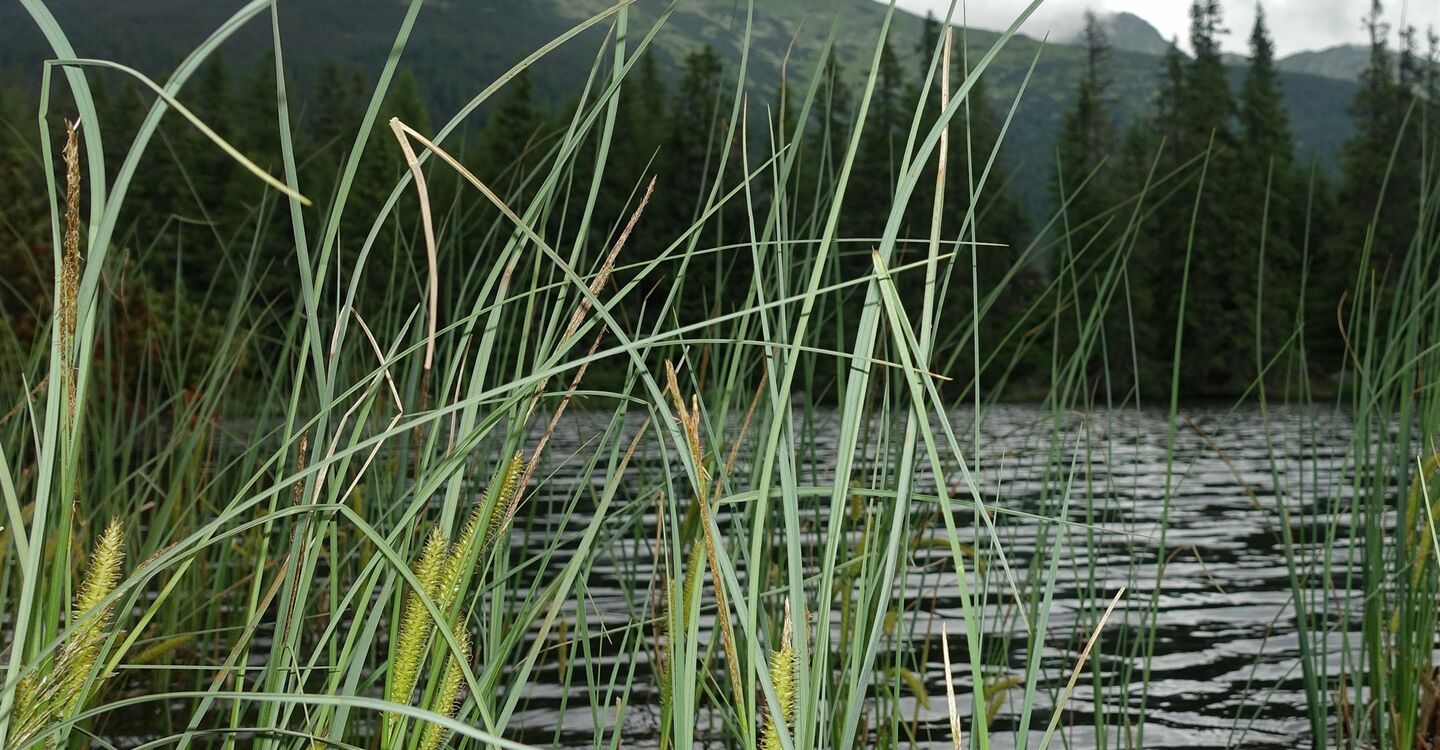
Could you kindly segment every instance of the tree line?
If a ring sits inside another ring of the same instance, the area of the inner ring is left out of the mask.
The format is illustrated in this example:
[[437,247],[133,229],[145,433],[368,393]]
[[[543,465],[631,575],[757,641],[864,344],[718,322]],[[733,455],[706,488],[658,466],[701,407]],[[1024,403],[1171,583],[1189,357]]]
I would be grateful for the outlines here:
[[[1423,55],[1415,28],[1402,29],[1396,51],[1377,0],[1367,20],[1371,57],[1350,110],[1356,126],[1335,174],[1299,158],[1277,81],[1274,48],[1262,11],[1249,35],[1249,68],[1238,92],[1228,82],[1219,42],[1223,26],[1218,0],[1192,2],[1189,57],[1171,46],[1152,107],[1131,123],[1116,122],[1110,88],[1111,49],[1098,19],[1087,16],[1085,62],[1054,158],[1053,216],[1030,217],[1012,186],[1002,136],[1007,121],[979,77],[950,125],[940,229],[948,255],[942,318],[953,323],[936,342],[939,363],[961,382],[973,377],[970,334],[978,332],[988,378],[1018,392],[1049,375],[1057,352],[1081,351],[1077,366],[1109,372],[1111,387],[1151,389],[1168,381],[1177,330],[1183,338],[1182,390],[1194,396],[1235,395],[1281,359],[1322,381],[1343,368],[1346,291],[1367,278],[1384,288],[1415,234],[1431,164],[1426,147],[1440,131],[1432,112],[1440,92],[1434,32]],[[865,286],[843,282],[873,273],[869,252],[891,219],[913,131],[923,138],[939,116],[941,24],[930,18],[919,39],[885,41],[863,123],[856,132],[864,76],[832,55],[820,65],[815,98],[804,123],[798,121],[803,90],[792,84],[742,102],[745,117],[735,118],[734,72],[712,47],[699,47],[666,71],[652,54],[639,59],[620,90],[612,139],[588,138],[565,172],[565,197],[537,217],[538,227],[563,235],[597,184],[587,238],[601,248],[613,238],[652,175],[658,186],[624,258],[630,265],[656,258],[680,238],[699,248],[617,309],[634,327],[692,323],[754,303],[754,221],[783,193],[791,237],[818,238],[837,197],[847,155],[856,145],[838,216],[839,256],[825,271],[836,291],[822,307],[815,345],[833,350],[847,346]],[[238,293],[280,324],[297,310],[297,256],[284,205],[187,123],[167,117],[128,194],[120,277],[157,305],[185,305],[197,320],[234,302]],[[407,310],[424,282],[415,197],[406,190],[383,222],[375,222],[406,166],[385,121],[393,116],[428,134],[432,125],[420,83],[404,73],[395,81],[352,174],[346,164],[371,93],[365,80],[336,63],[320,69],[303,106],[290,106],[301,185],[317,202],[306,218],[318,224],[339,195],[347,202],[337,233],[343,269],[367,253],[361,289],[371,309]],[[12,350],[36,334],[48,310],[51,273],[50,219],[32,97],[14,89],[0,91],[0,311]],[[579,100],[546,110],[523,71],[486,107],[484,125],[461,130],[446,144],[512,206],[525,206],[564,132],[583,109]],[[273,60],[236,67],[215,58],[186,89],[185,103],[254,162],[277,173],[281,165]],[[447,272],[474,275],[514,225],[446,168],[430,170]],[[94,77],[108,164],[119,164],[150,100],[125,80]],[[925,259],[940,160],[935,155],[902,210],[898,265]],[[668,321],[647,319],[649,296],[682,276],[686,286]],[[796,166],[782,192],[765,172],[740,189],[762,163],[792,149]],[[898,276],[907,300],[923,297],[922,273]],[[785,251],[799,268],[815,243],[799,243]],[[916,52],[909,70],[895,50],[908,42]],[[957,58],[951,88],[967,73]]]
[[1124,220],[1096,220],[1159,175],[1181,174],[1172,196],[1155,204],[1127,249],[1130,298],[1111,310],[1111,329],[1124,344],[1133,335],[1140,372],[1169,366],[1186,266],[1189,273],[1183,335],[1182,387],[1190,393],[1238,393],[1284,350],[1299,351],[1301,364],[1322,377],[1342,368],[1347,292],[1376,278],[1383,302],[1422,218],[1422,186],[1434,169],[1435,104],[1440,101],[1439,43],[1433,30],[1422,55],[1414,26],[1401,31],[1398,51],[1393,50],[1381,3],[1375,0],[1365,21],[1371,55],[1350,109],[1356,132],[1343,148],[1337,175],[1299,159],[1278,84],[1273,44],[1262,7],[1249,36],[1249,65],[1238,93],[1228,85],[1219,44],[1223,23],[1218,0],[1195,0],[1190,9],[1190,59],[1172,47],[1165,59],[1162,84],[1151,112],[1122,130],[1109,118],[1106,104],[1108,44],[1096,19],[1087,18],[1087,62],[1073,108],[1065,115],[1056,181],[1057,196],[1069,199],[1080,226],[1064,244],[1057,268],[1073,271],[1076,295],[1099,294],[1085,277],[1109,258],[1083,249],[1126,245]]

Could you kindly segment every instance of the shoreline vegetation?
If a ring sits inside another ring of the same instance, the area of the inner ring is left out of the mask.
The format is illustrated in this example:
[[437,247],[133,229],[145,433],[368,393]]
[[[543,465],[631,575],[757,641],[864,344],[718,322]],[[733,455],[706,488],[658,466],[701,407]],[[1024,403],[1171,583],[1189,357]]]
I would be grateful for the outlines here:
[[[1251,68],[1237,94],[1221,64],[1219,2],[1195,0],[1189,58],[1172,51],[1153,110],[1129,125],[1110,119],[1107,42],[1091,18],[1085,69],[1056,156],[1052,214],[1034,220],[1011,189],[1003,143],[1026,124],[985,96],[985,70],[1039,0],[982,54],[939,18],[916,41],[890,38],[888,13],[865,59],[837,60],[832,25],[813,72],[755,91],[744,68],[703,47],[667,72],[648,53],[673,5],[645,24],[621,1],[523,58],[442,124],[403,67],[420,0],[410,0],[383,70],[370,82],[329,67],[313,103],[292,98],[278,11],[266,0],[246,3],[160,81],[110,61],[80,59],[42,0],[22,3],[54,50],[38,101],[0,92],[0,503],[0,746],[80,748],[123,740],[148,748],[454,748],[559,746],[566,719],[596,727],[585,745],[756,748],[1153,746],[1151,672],[1164,656],[1165,572],[1183,550],[1168,525],[1184,477],[1175,455],[1191,399],[1219,399],[1262,420],[1269,475],[1226,489],[1252,501],[1255,527],[1282,551],[1307,729],[1293,741],[1319,748],[1428,748],[1440,743],[1440,674],[1434,665],[1440,573],[1440,158],[1440,70],[1405,28],[1397,56],[1378,1],[1367,20],[1373,57],[1351,108],[1357,128],[1335,176],[1296,158],[1263,14],[1251,34]],[[1024,491],[993,483],[980,426],[988,409],[1027,394],[1053,426],[1038,477]],[[1162,409],[1160,471],[1131,486],[1089,473],[1094,464],[1124,474],[1114,442],[1074,438],[1062,422]],[[538,112],[526,71],[590,29],[604,31],[583,88],[561,112]],[[276,40],[265,66],[233,79],[220,53],[238,29],[260,27]],[[1352,426],[1342,458],[1305,450],[1321,411]],[[532,703],[555,707],[556,726],[517,740],[511,725]],[[551,440],[582,405],[596,435],[562,454]],[[942,586],[951,602],[937,637],[916,624]],[[1083,604],[1051,627],[1062,570]],[[1127,559],[1124,581],[1098,574],[1117,543]],[[628,617],[605,619],[593,597],[618,594]],[[1241,704],[1228,730],[1238,743],[1257,719]],[[897,44],[918,45],[922,70],[900,69]],[[1125,518],[1127,502],[1158,511],[1143,528]],[[754,5],[740,2],[738,34],[753,38]],[[652,716],[653,733],[630,738],[632,715]],[[923,570],[935,592],[911,590],[909,574]]]

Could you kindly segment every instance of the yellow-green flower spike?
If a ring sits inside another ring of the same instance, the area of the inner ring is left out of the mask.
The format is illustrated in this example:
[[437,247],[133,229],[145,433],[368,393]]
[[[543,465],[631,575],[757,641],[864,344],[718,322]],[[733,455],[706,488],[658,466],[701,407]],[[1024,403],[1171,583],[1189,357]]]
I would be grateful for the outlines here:
[[[72,604],[72,632],[62,643],[53,662],[22,678],[16,686],[14,717],[10,737],[15,744],[23,744],[45,729],[49,723],[70,717],[82,707],[88,694],[86,684],[100,662],[101,650],[107,638],[114,607],[104,602],[114,591],[120,579],[124,558],[124,530],[120,521],[112,521],[98,539],[89,564]],[[93,680],[92,689],[106,678],[102,673]]]
[[[391,682],[387,698],[392,703],[409,703],[423,663],[425,649],[434,621],[424,604],[419,592],[410,592],[403,610],[391,674]],[[419,560],[414,567],[414,573],[426,595],[436,598],[448,564],[448,543],[444,535],[437,530],[428,538]],[[399,714],[390,714],[392,721],[398,721]]]
[[[794,714],[795,690],[795,660],[789,602],[787,600],[785,617],[781,640],[781,647],[771,653],[769,664],[770,677],[775,690],[780,709],[780,719],[788,729],[792,726]],[[765,725],[762,737],[763,750],[782,750],[783,746],[778,729],[776,717],[770,716]]]
[[[431,706],[433,713],[453,718],[459,706],[460,691],[463,684],[462,660],[468,662],[471,651],[469,634],[458,627],[454,635],[460,647],[458,654],[452,652],[449,657]],[[426,726],[420,746],[422,750],[438,750],[448,730],[438,723],[431,723]]]
[[[112,520],[108,525],[98,541],[92,555],[90,563],[74,604],[74,617],[78,620],[90,610],[96,608],[114,589],[118,583],[124,558],[123,541],[123,525],[117,520]],[[95,613],[101,616],[107,613]]]
[[[92,554],[91,560],[74,603],[73,614],[76,629],[61,647],[57,661],[57,671],[61,678],[56,707],[56,717],[68,716],[79,708],[85,697],[85,684],[98,662],[101,649],[106,639],[113,609],[111,605],[100,606],[114,590],[119,581],[124,558],[123,527],[118,520],[112,520],[100,537]],[[95,682],[105,678],[101,674]]]
[[493,504],[488,497],[485,504],[493,507],[487,527],[482,552],[490,550],[498,541],[512,517],[520,489],[519,485],[524,463],[519,452],[506,465],[503,471],[493,479],[489,491],[493,496]]

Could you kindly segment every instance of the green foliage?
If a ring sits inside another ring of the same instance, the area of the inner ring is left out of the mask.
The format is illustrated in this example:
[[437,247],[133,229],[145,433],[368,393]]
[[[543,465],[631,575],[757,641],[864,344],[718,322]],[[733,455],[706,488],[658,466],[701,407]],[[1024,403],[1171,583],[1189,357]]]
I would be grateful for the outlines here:
[[[1020,392],[1043,376],[1046,342],[1004,335],[1035,312],[1029,304],[1047,277],[1058,281],[1062,308],[1074,312],[1091,300],[1103,305],[1112,346],[1124,350],[1132,333],[1140,370],[1167,364],[1183,255],[1194,226],[1192,265],[1197,279],[1187,331],[1186,394],[1217,395],[1237,392],[1254,376],[1252,365],[1234,366],[1230,343],[1262,329],[1261,361],[1271,361],[1297,312],[1315,332],[1310,358],[1326,372],[1341,367],[1335,312],[1341,289],[1359,273],[1356,261],[1382,181],[1393,197],[1377,230],[1375,265],[1401,240],[1386,235],[1415,189],[1409,169],[1385,176],[1387,135],[1398,128],[1408,101],[1391,68],[1415,90],[1435,82],[1410,45],[1396,64],[1381,44],[1354,108],[1361,131],[1348,147],[1336,216],[1312,209],[1330,198],[1299,165],[1283,86],[1262,16],[1251,34],[1252,61],[1236,103],[1219,51],[1220,5],[1210,0],[1192,6],[1192,61],[1173,49],[1162,67],[1154,112],[1123,128],[1128,83],[1119,80],[1099,20],[1090,17],[1072,102],[1057,117],[1052,204],[1068,201],[1060,238],[1035,236],[1033,218],[1017,188],[1036,167],[1013,171],[1014,149],[1001,143],[990,72],[979,78],[951,125],[940,229],[950,248],[939,272],[949,318],[980,314],[982,347],[996,349],[992,361],[1016,363],[1006,379]],[[126,200],[138,274],[156,289],[223,310],[237,299],[234,280],[253,259],[255,300],[282,321],[298,302],[293,271],[297,259],[281,209],[191,127],[169,120],[161,129],[163,148],[149,153]],[[622,88],[594,212],[590,238],[607,240],[650,175],[658,179],[646,231],[630,241],[627,257],[649,261],[700,216],[709,199],[743,183],[743,149],[752,167],[762,160],[769,124],[752,106],[747,133],[728,132],[732,92],[722,51],[700,45],[666,68],[657,52],[644,49]],[[889,218],[912,125],[922,137],[939,117],[939,73],[921,82],[940,43],[941,24],[934,17],[914,25],[914,43],[893,35],[882,43],[875,88],[841,217],[842,242],[833,283],[870,273],[869,247],[858,238],[879,237]],[[338,255],[347,270],[365,258],[356,305],[371,317],[424,276],[419,233],[404,223],[419,213],[412,192],[402,192],[394,209],[376,221],[405,165],[385,122],[392,116],[428,133],[430,105],[411,71],[402,69],[383,102],[340,216]],[[457,150],[508,205],[523,205],[537,185],[526,180],[552,153],[550,144],[583,102],[549,115],[531,69],[523,68],[481,111],[485,125],[462,130]],[[331,61],[291,89],[314,91],[308,101],[291,101],[302,180],[319,204],[305,220],[322,226],[368,96],[360,74]],[[793,221],[816,227],[834,194],[840,161],[852,132],[858,76],[833,49],[820,67],[817,97],[793,145],[804,153],[794,174]],[[201,69],[186,98],[195,111],[272,171],[278,167],[273,61],[264,58],[236,69],[217,55]],[[0,159],[0,189],[18,197],[7,205],[6,265],[20,270],[6,279],[5,318],[14,335],[28,341],[45,310],[48,231],[24,161]],[[737,307],[749,294],[748,252],[716,251],[689,260],[632,293],[618,313],[635,323],[669,290],[685,285],[673,318],[688,324]],[[441,231],[455,234],[456,246],[488,247],[506,223],[489,203],[468,198],[435,208]],[[100,108],[121,133],[137,127],[148,96],[115,78],[98,85]],[[736,248],[751,230],[738,200],[729,200],[693,232],[692,241]],[[1176,175],[1151,198],[1140,236],[1122,234],[1133,199],[1159,153],[1159,176]],[[928,232],[936,185],[920,180],[900,221],[902,238]],[[822,322],[826,340],[845,342],[865,288],[856,284],[836,294],[837,314]],[[968,339],[956,335],[941,343],[956,383],[974,382]],[[589,190],[600,142],[585,138],[568,181],[576,193]],[[1133,271],[1125,289],[1098,287],[1092,280],[1120,260]],[[793,70],[781,115],[793,124],[806,76]],[[442,265],[467,272],[487,256],[485,252],[441,258]],[[901,275],[907,299],[920,299],[924,273]],[[958,43],[950,79],[959,82],[972,52]],[[444,169],[432,176],[441,194],[460,184]],[[901,262],[923,258],[921,243],[901,244]],[[110,162],[120,162],[125,138],[106,139]],[[577,200],[549,221],[577,215],[585,201]],[[1049,248],[1016,265],[1033,240]],[[1028,120],[1006,139],[1028,138]],[[249,259],[217,248],[247,246]],[[602,366],[592,375],[608,382],[617,376]],[[997,154],[984,187],[975,184]],[[979,296],[971,294],[971,254]],[[1072,330],[1085,322],[1062,312]]]
[[[0,85],[0,266],[5,272],[0,275],[0,325],[6,329],[5,339],[21,342],[33,342],[50,308],[49,290],[53,272],[48,210],[43,191],[43,172],[36,163],[35,154],[38,146],[30,135],[33,130],[32,118],[27,116],[28,102],[21,92]],[[12,346],[0,345],[0,363],[18,354]]]
[[[1078,311],[1102,308],[1107,329],[1118,347],[1124,340],[1128,326],[1122,306],[1114,303],[1115,292],[1097,283],[1125,253],[1121,217],[1117,216],[1127,197],[1126,182],[1133,186],[1147,165],[1139,162],[1126,164],[1119,154],[1121,142],[1112,118],[1112,52],[1102,24],[1094,14],[1087,12],[1085,30],[1087,51],[1085,68],[1071,109],[1064,114],[1053,191],[1056,204],[1062,206],[1065,235],[1050,265],[1050,273],[1070,313],[1059,318],[1056,333],[1062,351],[1085,345],[1079,333],[1087,324]],[[1089,367],[1100,357],[1087,357]]]
[[1238,151],[1242,161],[1251,168],[1237,201],[1241,201],[1245,244],[1259,250],[1255,260],[1257,291],[1255,315],[1257,362],[1266,363],[1285,348],[1285,336],[1304,315],[1300,299],[1306,271],[1302,252],[1304,248],[1306,219],[1303,209],[1307,185],[1296,167],[1295,145],[1276,74],[1273,45],[1261,7],[1250,35],[1250,64],[1241,93],[1239,115],[1241,125]]
[[[1416,217],[1425,212],[1420,199],[1429,166],[1424,155],[1425,143],[1435,134],[1435,70],[1440,62],[1433,43],[1427,60],[1421,58],[1414,27],[1401,30],[1399,56],[1394,51],[1382,4],[1375,0],[1365,20],[1371,54],[1349,112],[1355,121],[1355,136],[1345,143],[1334,201],[1338,209],[1323,226],[1322,239],[1316,243],[1312,290],[1305,300],[1307,324],[1322,335],[1316,337],[1313,356],[1329,369],[1337,370],[1345,365],[1345,345],[1342,327],[1356,319],[1355,296],[1346,292],[1374,277],[1381,280],[1383,289],[1393,288],[1402,257],[1410,250]],[[1389,305],[1388,294],[1375,301],[1383,310]]]
[[[900,747],[944,735],[911,711],[938,677],[967,702],[966,725],[952,697],[953,739],[1027,747],[1032,726],[1060,727],[1076,679],[1087,676],[1098,747],[1118,714],[1139,748],[1157,700],[1148,693],[1170,539],[1165,511],[1154,529],[1120,519],[1128,502],[1171,504],[1184,471],[1175,460],[1182,396],[1256,394],[1263,419],[1272,395],[1308,406],[1329,378],[1305,347],[1331,333],[1266,315],[1270,301],[1300,298],[1313,267],[1300,214],[1352,211],[1271,165],[1293,164],[1260,26],[1253,34],[1256,63],[1237,106],[1218,58],[1218,5],[1194,5],[1196,60],[1171,53],[1155,109],[1129,128],[1109,104],[1104,42],[1093,31],[1054,177],[1066,213],[1037,227],[1021,207],[999,105],[1014,89],[963,42],[943,92],[934,65],[907,65],[910,41],[933,57],[943,38],[934,24],[871,40],[869,56],[819,55],[785,84],[771,116],[718,49],[691,47],[673,70],[644,46],[638,8],[605,43],[589,89],[552,115],[520,75],[477,108],[477,122],[431,123],[419,82],[402,74],[373,94],[340,66],[324,74],[334,113],[279,96],[272,68],[199,66],[181,95],[268,168],[316,199],[314,208],[264,190],[175,121],[142,126],[152,95],[97,76],[96,165],[145,150],[135,182],[93,180],[115,213],[90,212],[76,326],[59,357],[50,339],[57,313],[6,306],[35,318],[1,387],[0,453],[7,661],[0,696],[0,744],[33,737],[37,720],[74,748],[91,738],[67,729],[101,677],[120,670],[139,688],[98,703],[86,731],[108,739],[136,713],[156,743],[195,748],[243,734],[260,749],[359,743],[388,750],[505,746],[544,690],[563,690],[554,725],[595,724],[594,745],[630,742],[625,712],[658,704],[659,747],[682,750],[704,743],[775,750],[787,730],[797,750]],[[1419,171],[1412,216],[1396,214],[1400,267],[1336,289],[1356,299],[1338,423],[1356,434],[1339,479],[1274,485],[1255,524],[1286,550],[1300,644],[1315,736],[1333,727],[1355,746],[1412,747],[1431,679],[1439,566],[1416,565],[1433,506],[1410,449],[1437,435],[1435,249],[1439,200]],[[1154,405],[1153,392],[1169,392],[1163,490],[1133,498],[1095,478],[1131,470],[1101,416]],[[1013,460],[1037,461],[1023,492],[978,469],[986,412],[1015,395],[1035,397],[1052,438]],[[17,145],[13,235],[41,261],[54,255],[42,163],[54,142]],[[99,554],[77,588],[71,558],[86,519],[110,515],[145,524],[124,589]],[[443,143],[423,151],[438,284],[430,284],[417,184],[383,124],[394,116]],[[959,668],[939,674],[920,610],[958,625]],[[1149,584],[1150,605],[1130,602],[1107,631],[1120,597],[1098,570],[1118,558],[1126,585]],[[942,180],[935,132],[941,104],[973,70],[977,83],[953,110]],[[1047,622],[1058,580],[1084,592],[1068,623]],[[1335,707],[1334,657],[1361,687],[1357,712]],[[1329,460],[1266,446],[1273,463],[1319,476]],[[43,681],[64,659],[82,664],[87,683]],[[58,385],[74,378],[79,415],[67,422]],[[1313,584],[1339,580],[1364,595],[1356,603]],[[1353,545],[1337,545],[1337,524],[1364,519]],[[637,55],[615,105],[600,95]],[[1409,86],[1435,86],[1412,61],[1399,66]],[[586,426],[569,451],[545,447],[576,424]],[[386,75],[408,59],[401,30]],[[649,206],[635,196],[654,173],[658,192]],[[471,188],[472,179],[494,189],[505,211]],[[56,98],[47,118],[88,104]],[[1098,641],[1106,668],[1083,670]],[[585,415],[563,423],[566,406],[584,401]],[[782,600],[804,612],[773,621]],[[1089,728],[1065,721],[1065,741]],[[66,619],[75,644],[52,633]]]
[[[481,137],[479,164],[488,173],[503,181],[497,187],[512,189],[537,161],[543,147],[538,141],[544,121],[536,108],[531,80],[528,72],[522,72],[514,78],[501,95],[487,122]],[[417,126],[423,133],[429,128]]]

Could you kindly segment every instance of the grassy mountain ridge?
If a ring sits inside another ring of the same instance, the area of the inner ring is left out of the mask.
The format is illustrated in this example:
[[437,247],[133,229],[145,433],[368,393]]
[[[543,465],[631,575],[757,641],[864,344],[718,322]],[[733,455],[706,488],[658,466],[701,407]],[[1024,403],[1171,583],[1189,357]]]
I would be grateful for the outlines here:
[[1284,70],[1343,80],[1357,81],[1370,61],[1370,49],[1362,45],[1347,44],[1320,50],[1299,52],[1281,60],[1277,63]]
[[[1318,50],[1304,50],[1276,59],[1276,65],[1282,71],[1347,81],[1357,81],[1369,62],[1370,48],[1360,44],[1341,44]],[[1115,49],[1159,56],[1164,55],[1172,43],[1151,24],[1141,17],[1129,12],[1115,12],[1101,19],[1111,45]],[[1227,53],[1224,57],[1228,65],[1242,66],[1247,64],[1246,55]],[[1083,44],[1082,35],[1077,34],[1069,43]]]
[[[1102,19],[1106,33],[1112,46],[1116,49],[1159,56],[1165,54],[1171,43],[1151,24],[1135,14],[1127,12],[1117,12]],[[1072,43],[1083,44],[1083,34],[1077,34]]]
[[[606,0],[468,0],[442,0],[423,7],[405,57],[435,115],[446,115],[483,88],[513,62],[611,3]],[[858,86],[867,70],[888,9],[872,0],[769,0],[754,9],[749,77],[752,107],[775,96],[782,69],[796,82],[815,71],[832,18],[838,18],[837,55]],[[241,5],[238,0],[195,4],[184,0],[143,0],[122,4],[99,4],[86,0],[49,0],[48,4],[81,55],[117,59],[158,77]],[[997,112],[1007,112],[1037,51],[1040,57],[1007,139],[1006,158],[1032,209],[1044,207],[1060,120],[1071,101],[1084,52],[1077,46],[1017,37],[998,55],[988,77]],[[393,34],[407,10],[404,0],[284,0],[278,5],[281,33],[288,46],[287,62],[302,94],[313,89],[318,67],[334,60],[372,74],[383,64]],[[1284,72],[1281,78],[1302,158],[1331,163],[1352,127],[1345,111],[1355,84],[1306,73]],[[745,27],[745,5],[735,0],[687,0],[676,9],[654,43],[663,68],[676,78],[679,59],[703,45],[710,44],[732,63],[738,60]],[[591,29],[531,69],[538,94],[553,103],[579,92],[610,28]],[[0,72],[33,86],[38,80],[41,60],[52,55],[19,3],[0,3]],[[1123,121],[1148,110],[1162,66],[1157,55],[1116,49],[1112,67],[1115,116]],[[896,10],[889,26],[893,46],[910,76],[918,75],[921,18]],[[253,57],[270,43],[268,14],[259,15],[225,47],[231,59]],[[666,6],[664,0],[638,0],[631,21],[631,37],[637,39]],[[964,34],[974,61],[1000,36],[992,31],[969,30]],[[1232,67],[1232,79],[1238,84],[1244,68]]]

